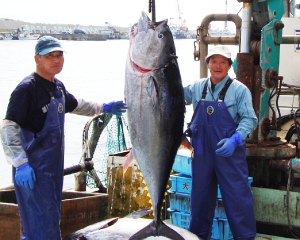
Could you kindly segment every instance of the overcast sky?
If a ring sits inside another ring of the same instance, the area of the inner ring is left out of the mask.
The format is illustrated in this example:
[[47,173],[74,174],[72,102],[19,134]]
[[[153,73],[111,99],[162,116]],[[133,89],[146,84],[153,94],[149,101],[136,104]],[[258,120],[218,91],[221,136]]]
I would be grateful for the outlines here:
[[[98,26],[105,26],[105,22],[109,22],[112,26],[128,27],[138,21],[140,14],[142,10],[148,12],[148,4],[149,0],[53,0],[49,1],[35,0],[1,0],[0,5],[0,18],[5,18],[33,23],[58,24],[77,24],[87,26],[91,25]],[[169,18],[177,18],[178,12],[177,1],[178,1],[180,11],[182,14],[182,18],[186,20],[186,25],[192,30],[196,29],[201,24],[201,20],[207,15],[213,13],[225,13],[225,0],[160,0],[156,0],[156,20],[158,21]],[[242,8],[242,3],[237,2],[237,0],[227,0],[227,12],[230,13],[236,13]]]

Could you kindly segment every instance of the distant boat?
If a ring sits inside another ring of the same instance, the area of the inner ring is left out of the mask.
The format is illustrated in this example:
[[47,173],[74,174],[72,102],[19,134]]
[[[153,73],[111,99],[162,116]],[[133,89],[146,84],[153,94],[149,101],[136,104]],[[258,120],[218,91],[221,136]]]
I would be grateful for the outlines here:
[[181,16],[182,14],[180,10],[178,0],[176,0],[177,16],[173,18],[170,18],[170,21],[169,26],[172,33],[174,39],[184,39],[191,38],[189,32],[188,34],[188,29],[186,26],[186,20],[183,20]]
[[13,40],[36,40],[41,36],[38,34],[29,32],[28,30],[29,28],[23,26],[19,28],[18,28],[16,32],[13,34],[12,39]]
[[0,34],[0,40],[11,40],[12,38],[12,34],[8,32],[3,32],[1,33]]
[[125,32],[120,34],[120,39],[129,39],[129,35],[128,32]]
[[190,33],[188,32],[188,28],[186,27],[175,25],[174,24],[172,25],[170,24],[169,26],[172,33],[174,39],[185,39],[190,38]]
[[209,35],[221,35],[222,33],[218,30],[208,30]]
[[36,40],[41,36],[38,34],[33,34],[25,33],[21,33],[23,34],[19,34],[19,40]]
[[219,36],[224,35],[222,36],[229,35],[234,35],[236,34],[232,32],[231,33],[229,29],[224,29],[223,31],[221,30],[217,30],[209,29],[208,31],[209,35],[213,36],[217,36],[215,35]]

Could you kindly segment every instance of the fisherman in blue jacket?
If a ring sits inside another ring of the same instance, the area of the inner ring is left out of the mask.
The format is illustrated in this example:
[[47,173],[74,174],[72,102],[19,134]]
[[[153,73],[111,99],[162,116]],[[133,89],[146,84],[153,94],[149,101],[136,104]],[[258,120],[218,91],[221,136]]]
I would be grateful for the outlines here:
[[246,158],[246,140],[251,134],[256,127],[258,121],[252,105],[252,98],[251,93],[245,85],[237,80],[233,80],[228,76],[228,72],[232,65],[231,54],[230,50],[226,46],[218,45],[210,49],[206,58],[207,67],[212,75],[209,78],[201,79],[184,88],[184,94],[187,104],[193,104],[194,112],[191,122],[188,126],[187,133],[191,138],[192,143],[194,150],[194,154],[192,162],[192,180],[191,203],[190,231],[204,239],[210,239],[212,226],[216,204],[217,194],[217,183],[219,185],[227,217],[234,239],[242,240],[246,240],[254,239],[256,235],[256,224],[253,205],[253,199],[250,187],[248,183],[248,170]]
[[16,88],[11,95],[7,110],[6,116],[0,127],[2,144],[7,161],[13,166],[15,190],[23,227],[22,240],[61,240],[60,225],[60,219],[63,181],[64,161],[64,121],[65,113],[71,113],[90,116],[103,112],[120,115],[126,111],[126,106],[122,101],[107,103],[90,102],[75,97],[66,90],[62,82],[54,76],[62,71],[64,60],[64,51],[59,40],[50,36],[43,36],[37,42],[35,49],[36,72],[24,78]]

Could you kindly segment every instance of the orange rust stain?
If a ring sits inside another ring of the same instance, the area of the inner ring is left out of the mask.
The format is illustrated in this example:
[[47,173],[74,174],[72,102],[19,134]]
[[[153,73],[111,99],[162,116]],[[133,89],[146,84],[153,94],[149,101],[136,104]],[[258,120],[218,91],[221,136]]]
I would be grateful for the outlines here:
[[252,6],[252,3],[243,3],[243,8],[250,7]]

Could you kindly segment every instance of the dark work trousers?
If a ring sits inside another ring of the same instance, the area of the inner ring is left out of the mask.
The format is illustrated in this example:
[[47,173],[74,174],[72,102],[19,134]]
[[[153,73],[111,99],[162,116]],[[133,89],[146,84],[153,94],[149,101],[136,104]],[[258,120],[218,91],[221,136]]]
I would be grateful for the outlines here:
[[224,157],[216,155],[217,143],[222,139],[231,137],[236,131],[237,125],[233,120],[224,102],[214,101],[205,101],[201,100],[198,104],[195,111],[191,122],[189,125],[188,132],[191,137],[192,143],[194,150],[194,156],[192,162],[192,179],[191,208],[190,231],[204,239],[210,239],[212,226],[216,204],[217,192],[217,183],[219,185],[227,217],[234,239],[254,239],[256,235],[256,225],[253,204],[253,197],[248,182],[248,169],[246,159],[246,145],[244,140],[237,146],[232,156],[228,157]]

